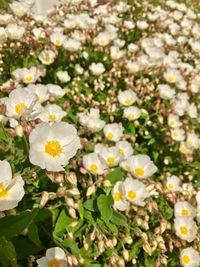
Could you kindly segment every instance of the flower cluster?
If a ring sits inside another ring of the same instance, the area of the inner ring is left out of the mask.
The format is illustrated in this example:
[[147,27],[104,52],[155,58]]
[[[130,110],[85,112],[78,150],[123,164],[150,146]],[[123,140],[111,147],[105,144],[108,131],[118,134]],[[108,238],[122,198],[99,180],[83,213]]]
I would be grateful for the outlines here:
[[141,266],[196,267],[200,266],[199,245],[200,237],[198,231],[200,220],[199,162],[200,158],[200,77],[200,26],[198,8],[173,0],[162,1],[148,0],[123,0],[100,4],[95,0],[63,0],[50,11],[43,15],[35,14],[35,0],[14,0],[0,11],[0,168],[0,230],[1,247],[5,247],[5,252],[0,253],[0,261],[6,266],[30,266],[34,265],[51,267],[72,266]]

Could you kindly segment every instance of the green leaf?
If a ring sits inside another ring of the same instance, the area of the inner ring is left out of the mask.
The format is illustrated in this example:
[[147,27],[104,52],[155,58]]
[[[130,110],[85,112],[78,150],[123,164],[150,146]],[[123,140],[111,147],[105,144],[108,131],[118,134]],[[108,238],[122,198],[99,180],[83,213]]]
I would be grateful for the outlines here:
[[113,184],[117,182],[117,181],[121,181],[123,177],[123,175],[121,170],[118,166],[116,169],[115,167],[115,170],[110,173],[107,177],[107,179],[113,183]]
[[102,194],[98,197],[97,201],[97,205],[99,210],[101,214],[101,218],[106,222],[108,222],[110,219],[112,215],[112,209],[111,207],[113,203],[113,200],[111,196],[107,196],[103,194]]
[[[18,266],[17,264],[17,260],[16,255],[15,248],[12,243],[13,242],[7,241],[5,237],[0,237],[0,263],[4,264],[7,260],[8,264],[7,266],[16,267]],[[6,266],[7,265],[4,265],[2,266]]]
[[90,211],[94,211],[92,212],[96,211],[94,209],[94,200],[92,199],[87,200],[84,204],[83,203],[84,208]]
[[43,248],[43,246],[40,241],[38,231],[37,225],[34,223],[32,223],[29,227],[28,231],[28,235],[29,239],[39,247]]
[[65,239],[63,244],[66,248],[70,249],[71,253],[74,254],[78,255],[80,254],[79,249],[75,241],[73,240]]
[[19,235],[25,229],[29,227],[34,220],[37,214],[39,209],[35,209],[32,211],[26,211],[21,213],[21,214],[13,216],[14,215],[4,217],[0,219],[0,236],[4,236],[8,239],[10,239],[15,236]]
[[66,228],[73,220],[73,219],[68,216],[66,212],[65,207],[60,213],[55,226],[54,234],[57,236],[63,234]]
[[118,212],[114,211],[112,214],[111,220],[114,224],[124,226],[127,224],[127,218],[122,214]]

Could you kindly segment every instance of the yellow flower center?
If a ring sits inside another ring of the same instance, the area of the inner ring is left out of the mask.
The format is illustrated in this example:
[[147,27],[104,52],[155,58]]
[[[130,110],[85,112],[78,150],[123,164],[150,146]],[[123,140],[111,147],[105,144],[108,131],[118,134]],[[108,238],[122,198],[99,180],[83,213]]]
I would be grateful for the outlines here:
[[137,176],[144,176],[144,170],[141,168],[136,168],[135,171],[134,171]]
[[129,115],[130,119],[133,120],[135,119],[135,113],[134,115],[133,113]]
[[25,79],[26,82],[32,82],[33,81],[33,77],[30,75],[28,76],[26,76]]
[[136,197],[136,193],[133,191],[128,191],[128,194],[127,195],[129,199],[134,200]]
[[188,231],[187,227],[183,226],[181,227],[180,228],[180,232],[182,235],[186,235],[187,236],[188,235]]
[[182,262],[185,264],[188,264],[190,262],[190,258],[186,255],[185,254],[182,258]]
[[51,121],[56,121],[56,117],[57,118],[55,114],[51,114],[50,113],[49,118]]
[[117,203],[118,202],[122,200],[122,196],[120,192],[116,192],[114,195],[114,199]]
[[53,141],[48,141],[45,145],[45,152],[50,155],[50,156],[55,157],[59,156],[62,152],[62,148],[59,142],[55,140],[51,140]]
[[23,109],[27,109],[27,107],[24,103],[20,103],[15,106],[15,111],[17,115],[21,115],[21,114],[23,110]]
[[111,140],[113,139],[114,135],[112,133],[108,133],[107,138]]
[[183,145],[180,149],[181,152],[185,154],[186,152],[187,154],[187,148],[184,146]]
[[192,140],[188,141],[188,143],[190,146],[194,146],[192,145],[194,144]]
[[3,187],[3,185],[4,184],[0,183],[0,198],[4,198],[8,197],[8,189]]
[[18,38],[19,36],[19,32],[13,32],[12,35],[13,37]]
[[111,157],[110,156],[107,160],[107,163],[110,164],[114,164],[115,162],[115,158]]
[[124,150],[123,149],[119,149],[121,155],[124,155]]
[[61,43],[62,42],[58,39],[56,39],[55,42],[56,45],[60,45]]
[[177,131],[175,131],[172,133],[173,137],[178,137],[178,135],[179,135]]
[[183,209],[182,212],[182,216],[189,216],[189,211],[185,209]]
[[105,45],[106,43],[105,39],[101,39],[99,43],[101,44],[99,45]]
[[39,102],[40,102],[41,99],[40,96],[37,95],[36,97],[36,101]]
[[174,186],[172,183],[168,183],[167,186],[167,187],[169,190],[173,190]]
[[48,263],[48,267],[60,267],[60,263],[57,261],[59,260],[53,259]]
[[169,75],[168,77],[168,81],[173,82],[174,82],[175,79],[173,75]]
[[126,99],[125,102],[126,105],[131,105],[132,102],[130,98],[128,99]]
[[51,60],[50,56],[46,55],[47,56],[44,56],[43,60],[47,62],[48,64]]
[[170,121],[170,126],[174,126],[175,125],[175,121],[173,120]]
[[98,171],[98,166],[96,164],[92,164],[90,167],[90,170],[95,173]]

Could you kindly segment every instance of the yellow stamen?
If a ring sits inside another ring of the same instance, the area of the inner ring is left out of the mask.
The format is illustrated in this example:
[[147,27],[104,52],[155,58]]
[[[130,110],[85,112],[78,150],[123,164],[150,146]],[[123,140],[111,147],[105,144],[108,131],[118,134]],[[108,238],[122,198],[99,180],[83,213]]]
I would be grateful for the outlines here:
[[15,111],[17,115],[21,115],[21,114],[23,110],[23,109],[27,109],[27,105],[24,104],[24,103],[20,103],[15,106]]
[[108,133],[107,138],[111,140],[113,139],[114,135],[112,133]]
[[136,168],[135,171],[134,171],[137,176],[144,176],[144,170],[141,168]]
[[114,164],[115,162],[115,158],[111,157],[110,156],[107,160],[107,163],[110,164]]
[[182,216],[189,216],[189,211],[184,209],[182,211]]
[[122,196],[120,192],[116,192],[114,196],[114,200],[117,202],[121,201],[122,200]]
[[167,187],[169,190],[173,190],[174,186],[172,183],[168,183],[167,186]]
[[4,198],[8,197],[8,188],[4,188],[2,183],[0,183],[0,198]]
[[182,258],[182,262],[185,264],[188,264],[190,262],[190,258],[186,255],[185,254]]
[[132,104],[132,103],[131,99],[127,99],[126,98],[125,103],[127,106]]
[[60,263],[57,261],[59,260],[53,259],[48,263],[48,267],[60,267]]
[[51,140],[53,141],[48,141],[45,145],[45,152],[50,155],[50,156],[55,157],[59,156],[62,152],[62,148],[59,142],[55,140]]
[[55,114],[51,114],[50,113],[49,118],[51,121],[56,121],[57,118]]
[[127,195],[129,199],[134,200],[136,197],[136,193],[133,191],[129,191]]
[[92,164],[89,169],[91,169],[89,170],[95,173],[98,171],[98,166],[96,164]]
[[188,235],[188,231],[187,227],[182,226],[181,228],[180,226],[180,232],[182,235],[186,235],[187,236]]

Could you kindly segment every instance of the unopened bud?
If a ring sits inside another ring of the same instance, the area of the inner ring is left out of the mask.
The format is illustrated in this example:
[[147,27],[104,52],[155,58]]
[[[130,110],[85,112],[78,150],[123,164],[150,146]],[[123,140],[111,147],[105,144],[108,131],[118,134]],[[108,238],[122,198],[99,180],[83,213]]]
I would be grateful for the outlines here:
[[45,206],[49,199],[49,193],[45,191],[43,192],[42,193],[42,197],[40,202],[40,206],[43,207]]
[[70,232],[68,233],[67,234],[67,239],[72,240],[73,240],[73,234],[74,233]]
[[73,185],[75,185],[76,187],[77,183],[77,177],[75,173],[74,172],[70,172],[67,176],[66,174],[66,178],[65,176],[66,180],[67,181]]
[[105,248],[105,244],[103,240],[100,240],[98,243],[98,247],[100,251],[101,254],[103,252]]
[[152,250],[150,245],[148,245],[150,244],[146,242],[143,246],[143,248],[148,255],[151,256],[152,254]]
[[71,198],[67,198],[66,200],[66,204],[70,207],[74,208],[74,204],[75,204],[73,199]]
[[123,259],[119,259],[118,262],[118,266],[121,267],[125,267],[125,261]]
[[94,192],[95,194],[96,189],[94,184],[88,188],[86,194],[86,196],[89,196],[93,194]]
[[72,218],[77,218],[75,209],[71,208],[69,208],[68,213]]
[[15,128],[16,135],[19,137],[22,137],[24,132],[23,127],[21,125],[17,125]]
[[72,188],[74,189],[71,189],[67,191],[70,195],[75,196],[79,196],[80,194],[79,190],[76,188]]
[[93,241],[94,241],[96,237],[96,233],[95,232],[91,232],[93,233],[90,233],[90,240]]
[[128,262],[129,258],[129,254],[128,250],[124,249],[123,252],[123,254],[124,260]]

